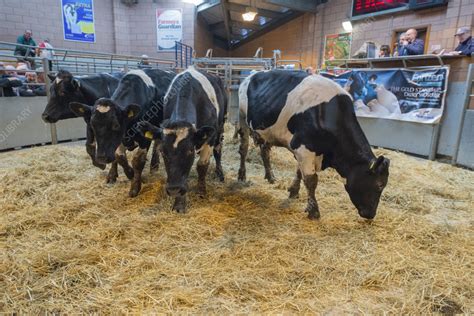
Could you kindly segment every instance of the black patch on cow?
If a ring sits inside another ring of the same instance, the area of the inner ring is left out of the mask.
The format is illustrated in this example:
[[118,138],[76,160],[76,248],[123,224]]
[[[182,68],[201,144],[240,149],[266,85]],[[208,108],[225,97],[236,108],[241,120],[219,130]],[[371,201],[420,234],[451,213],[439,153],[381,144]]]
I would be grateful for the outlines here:
[[248,104],[258,104],[258,109],[255,107],[248,107],[247,120],[254,130],[260,130],[265,129],[275,124],[281,111],[286,103],[288,93],[292,91],[302,80],[308,76],[307,72],[299,71],[293,71],[273,70],[275,71],[261,72],[253,75],[249,84],[247,92],[248,100]]

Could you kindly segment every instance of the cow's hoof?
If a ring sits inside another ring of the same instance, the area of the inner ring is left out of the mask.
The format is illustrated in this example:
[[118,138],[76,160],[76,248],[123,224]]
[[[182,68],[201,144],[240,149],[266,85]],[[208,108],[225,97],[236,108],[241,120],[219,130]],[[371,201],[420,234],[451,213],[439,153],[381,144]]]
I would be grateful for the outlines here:
[[133,184],[129,192],[129,197],[133,198],[137,196],[138,196],[139,193],[141,189],[141,183],[137,184],[139,185],[135,185]]
[[299,190],[293,188],[289,188],[288,190],[289,194],[289,199],[295,199],[299,198]]
[[98,168],[102,170],[105,170],[106,166],[106,164],[102,164],[95,161],[93,161],[93,165]]
[[173,206],[173,210],[179,213],[186,213],[186,206],[185,199],[183,198],[176,198],[174,203]]
[[239,169],[238,176],[238,181],[245,182],[246,180],[246,171],[244,170]]
[[117,179],[117,176],[112,176],[108,175],[106,179],[106,184],[112,184],[116,183]]
[[205,186],[198,186],[197,193],[199,197],[204,198],[207,196],[207,191]]
[[319,212],[315,212],[313,213],[309,213],[308,215],[308,219],[313,220],[319,220],[320,218],[320,214]]
[[273,174],[267,174],[266,173],[265,178],[270,184],[274,184],[276,180],[276,179]]
[[216,176],[220,182],[224,182],[225,179],[223,171],[221,170],[216,169]]
[[124,172],[126,176],[129,180],[132,180],[134,176],[134,172],[132,168],[124,168]]

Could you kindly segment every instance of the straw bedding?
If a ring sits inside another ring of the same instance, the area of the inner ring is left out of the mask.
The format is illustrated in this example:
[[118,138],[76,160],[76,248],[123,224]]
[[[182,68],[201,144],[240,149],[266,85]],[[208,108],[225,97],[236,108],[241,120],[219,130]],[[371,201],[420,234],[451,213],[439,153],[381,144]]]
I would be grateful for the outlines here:
[[[238,143],[231,139],[232,130],[227,126],[224,154],[225,184],[220,184],[211,174],[208,178],[208,199],[201,199],[191,191],[188,213],[184,215],[171,212],[171,200],[163,191],[164,169],[151,176],[147,169],[142,193],[135,199],[127,198],[129,184],[122,172],[117,185],[105,185],[105,172],[92,167],[83,146],[51,146],[0,154],[0,311],[33,313],[48,312],[77,313],[156,312],[209,313],[298,313],[319,312],[338,314],[342,312],[359,313],[474,313],[474,277],[473,194],[474,172],[415,158],[387,150],[376,150],[392,159],[390,180],[381,200],[375,221],[367,222],[359,218],[344,189],[342,180],[332,169],[321,173],[317,195],[322,217],[320,221],[309,221],[303,212],[306,195],[303,187],[298,200],[288,200],[286,189],[290,184],[295,168],[293,157],[286,150],[274,149],[272,155],[277,181],[273,186],[265,182],[257,149],[249,153],[248,176],[250,183],[241,184],[236,181],[238,165]],[[192,170],[190,188],[195,187],[197,175]]]

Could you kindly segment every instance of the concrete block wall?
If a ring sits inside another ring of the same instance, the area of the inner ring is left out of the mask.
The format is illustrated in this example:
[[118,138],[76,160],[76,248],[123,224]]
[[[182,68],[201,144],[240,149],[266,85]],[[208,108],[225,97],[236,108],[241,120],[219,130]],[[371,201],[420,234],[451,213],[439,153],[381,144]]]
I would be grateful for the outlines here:
[[156,17],[156,8],[181,8],[183,12],[183,43],[194,46],[195,6],[175,0],[140,0],[138,4],[128,7],[119,0],[94,0],[94,15],[96,35],[96,42],[91,44],[64,40],[63,35],[62,17],[60,0],[0,0],[0,41],[15,42],[17,37],[23,33],[26,28],[32,29],[34,39],[38,43],[45,38],[49,38],[53,47],[112,53],[138,55],[146,54],[154,57],[174,59],[174,52],[157,52]]
[[[342,22],[349,19],[352,0],[333,0],[320,6],[317,14],[308,13],[232,51],[231,55],[237,57],[251,56],[259,46],[264,47],[264,57],[272,57],[272,49],[281,49],[283,59],[301,59],[305,66],[318,67],[322,61],[322,53],[325,35],[344,32]],[[442,48],[453,49],[457,44],[453,36],[457,27],[472,26],[474,14],[474,0],[450,0],[447,6],[419,11],[402,12],[386,15],[376,16],[365,20],[353,21],[353,33],[352,54],[367,40],[375,41],[381,44],[391,44],[392,33],[393,29],[406,29],[410,27],[430,26],[431,28],[427,45],[428,53],[439,44]]]

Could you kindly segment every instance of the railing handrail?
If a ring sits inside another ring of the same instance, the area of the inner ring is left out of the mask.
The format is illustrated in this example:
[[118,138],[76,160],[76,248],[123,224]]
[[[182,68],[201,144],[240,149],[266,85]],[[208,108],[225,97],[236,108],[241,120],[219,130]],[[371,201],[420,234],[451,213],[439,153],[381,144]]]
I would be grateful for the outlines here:
[[[76,50],[72,49],[58,48],[55,47],[51,49],[47,48],[40,48],[42,49],[55,50],[55,56],[61,56],[64,54],[59,54],[56,52],[64,52],[65,55],[72,57],[77,57],[74,55],[69,55],[72,53],[76,53],[84,55],[87,54],[95,56],[105,57],[109,58],[111,57],[115,60],[125,59],[126,60],[131,59],[136,60],[140,60],[143,58],[140,56],[126,55],[122,54],[108,53],[88,51]],[[172,59],[159,58],[151,57],[147,57],[148,60],[155,63],[173,64],[176,62]],[[12,46],[16,47],[17,46],[29,48],[33,48],[35,49],[40,47],[34,46],[8,42],[0,41],[0,46],[3,45]]]

